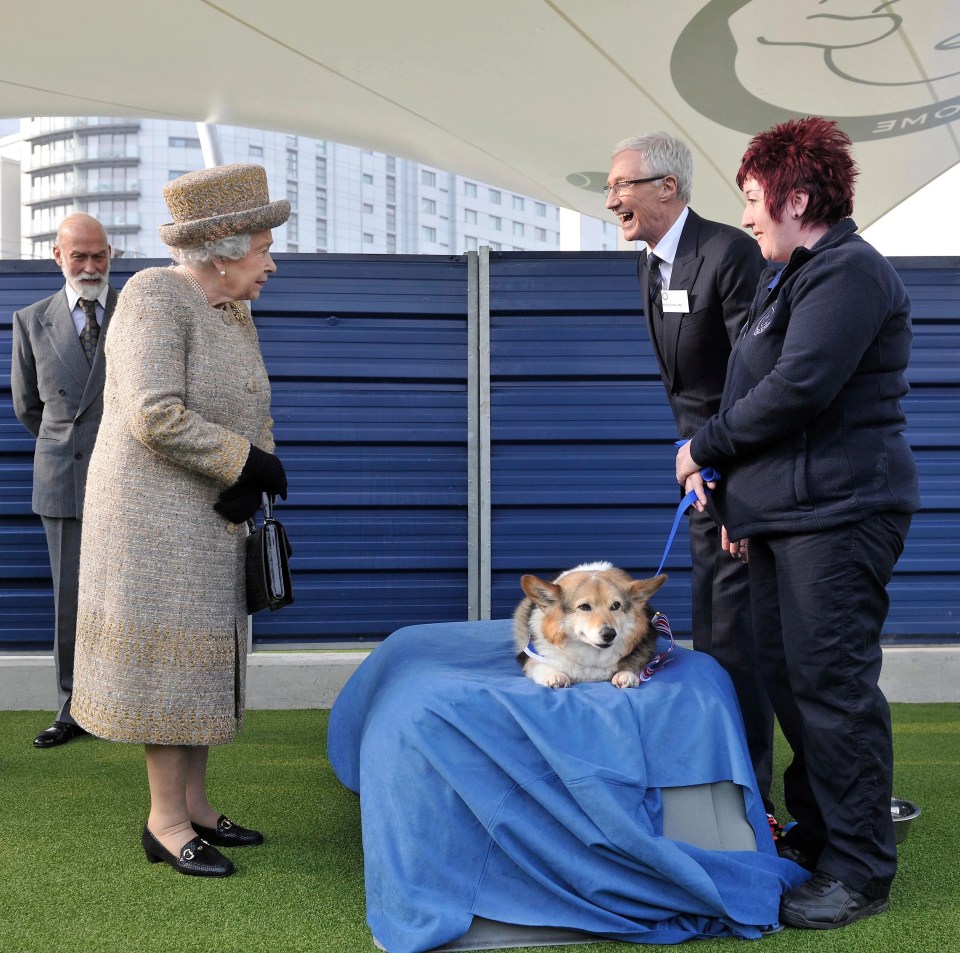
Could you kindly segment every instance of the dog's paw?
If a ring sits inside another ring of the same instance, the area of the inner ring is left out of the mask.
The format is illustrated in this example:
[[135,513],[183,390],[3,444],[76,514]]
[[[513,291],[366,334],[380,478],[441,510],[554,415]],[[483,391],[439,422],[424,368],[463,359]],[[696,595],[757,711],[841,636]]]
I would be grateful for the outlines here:
[[571,684],[571,680],[569,676],[562,672],[553,670],[546,677],[544,683],[547,687],[554,689],[568,688]]
[[619,671],[612,677],[611,681],[614,686],[623,689],[635,687],[639,685],[639,678],[634,672],[625,671]]

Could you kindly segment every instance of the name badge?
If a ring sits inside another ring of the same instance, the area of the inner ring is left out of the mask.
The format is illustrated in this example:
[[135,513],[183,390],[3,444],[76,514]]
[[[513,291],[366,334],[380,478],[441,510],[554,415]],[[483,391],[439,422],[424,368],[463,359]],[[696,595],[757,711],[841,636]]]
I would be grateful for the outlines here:
[[662,290],[662,308],[663,312],[678,313],[684,314],[689,313],[688,294],[686,290]]

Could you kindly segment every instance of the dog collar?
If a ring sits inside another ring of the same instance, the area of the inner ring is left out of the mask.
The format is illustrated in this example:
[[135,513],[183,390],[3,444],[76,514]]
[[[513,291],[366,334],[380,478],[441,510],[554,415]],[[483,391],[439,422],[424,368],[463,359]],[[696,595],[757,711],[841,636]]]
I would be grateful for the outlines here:
[[524,650],[524,654],[533,659],[540,661],[545,661],[544,657],[537,652],[535,648],[532,640],[530,640]]
[[648,681],[658,671],[672,660],[671,654],[675,647],[675,640],[667,617],[657,610],[651,621],[653,626],[660,635],[670,639],[670,645],[665,651],[660,653],[649,662],[639,674],[640,683]]

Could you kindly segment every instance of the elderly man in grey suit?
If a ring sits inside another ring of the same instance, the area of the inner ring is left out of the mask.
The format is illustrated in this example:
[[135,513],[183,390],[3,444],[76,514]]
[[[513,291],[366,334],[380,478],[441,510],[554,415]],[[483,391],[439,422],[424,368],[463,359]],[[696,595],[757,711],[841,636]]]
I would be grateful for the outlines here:
[[95,218],[79,212],[64,219],[59,228],[53,251],[67,284],[54,295],[14,313],[11,385],[14,408],[19,421],[36,437],[34,464],[32,508],[41,518],[46,533],[53,583],[55,609],[54,657],[58,691],[58,709],[54,723],[37,735],[33,744],[41,749],[56,746],[84,733],[69,714],[72,687],[82,513],[87,470],[102,415],[105,372],[103,341],[118,295],[108,282],[111,251],[104,228]]
[[[690,209],[693,169],[692,156],[686,144],[663,132],[625,139],[614,148],[605,194],[607,206],[620,220],[624,238],[648,245],[638,262],[639,281],[648,330],[680,438],[690,438],[719,408],[730,350],[747,316],[764,263],[756,241],[740,229],[703,219]],[[747,568],[720,548],[720,528],[709,513],[688,510],[692,564],[693,648],[711,654],[731,675],[745,722],[747,742],[762,797],[771,813],[769,791],[772,773],[773,713],[758,671],[753,644]]]

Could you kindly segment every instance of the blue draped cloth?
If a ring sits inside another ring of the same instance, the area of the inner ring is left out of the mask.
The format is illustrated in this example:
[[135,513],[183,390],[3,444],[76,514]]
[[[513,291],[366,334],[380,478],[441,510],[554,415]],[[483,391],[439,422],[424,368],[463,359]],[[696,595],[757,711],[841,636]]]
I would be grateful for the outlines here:
[[[588,683],[554,691],[524,678],[515,660],[510,620],[409,626],[394,633],[365,660],[336,699],[329,721],[328,754],[337,778],[360,796],[368,926],[389,953],[420,953],[464,935],[475,916],[512,924],[565,928],[636,943],[676,943],[698,936],[755,938],[778,921],[780,893],[809,876],[800,867],[777,857],[745,744],[741,718],[729,677],[710,656],[676,648],[673,661],[638,688],[621,690],[608,683]],[[713,783],[730,780],[743,789],[747,819],[756,834],[757,851],[710,851],[663,837],[662,788]]]

